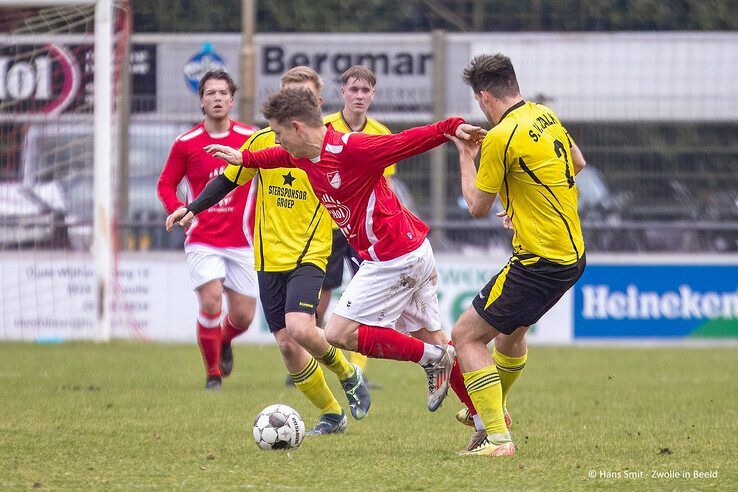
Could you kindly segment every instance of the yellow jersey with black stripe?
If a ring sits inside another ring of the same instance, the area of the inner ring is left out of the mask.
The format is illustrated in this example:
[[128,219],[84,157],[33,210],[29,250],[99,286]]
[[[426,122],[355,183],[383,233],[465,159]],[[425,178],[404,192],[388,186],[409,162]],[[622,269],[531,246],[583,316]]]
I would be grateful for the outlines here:
[[490,193],[498,193],[502,204],[512,221],[514,229],[513,246],[515,255],[534,255],[562,265],[574,264],[584,253],[584,242],[577,210],[578,192],[574,179],[574,168],[571,156],[572,138],[553,111],[545,106],[522,100],[508,110],[497,125],[490,130],[482,143],[480,161],[476,185],[478,189]]
[[[282,272],[292,270],[301,264],[310,263],[325,271],[332,244],[332,220],[315,195],[305,172],[297,168],[262,169],[258,170],[229,164],[223,174],[230,180],[240,185],[249,182],[256,174],[258,186],[254,236],[255,269],[259,271],[274,272]],[[241,148],[252,152],[276,146],[274,132],[268,127],[253,134]]]

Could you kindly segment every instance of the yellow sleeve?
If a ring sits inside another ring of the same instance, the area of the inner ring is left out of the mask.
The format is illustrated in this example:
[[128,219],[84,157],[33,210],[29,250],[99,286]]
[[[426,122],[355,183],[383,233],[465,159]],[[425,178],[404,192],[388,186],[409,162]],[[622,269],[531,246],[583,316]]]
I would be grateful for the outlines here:
[[385,169],[383,175],[386,176],[392,176],[396,174],[396,164],[392,164],[392,165],[386,168]]
[[490,193],[498,193],[501,187],[506,171],[505,164],[505,151],[511,136],[509,131],[504,128],[494,127],[487,135],[482,143],[480,154],[480,161],[477,178],[475,185],[478,189]]
[[[254,133],[250,137],[240,148],[242,152],[247,149],[254,152],[275,146],[274,132],[268,127]],[[224,171],[224,175],[231,181],[236,183],[239,186],[251,181],[258,171],[256,168],[245,168],[241,166],[233,165],[228,165]]]
[[224,171],[226,178],[240,186],[245,184],[251,181],[256,174],[258,170],[254,168],[246,168],[242,166],[238,165],[229,164]]

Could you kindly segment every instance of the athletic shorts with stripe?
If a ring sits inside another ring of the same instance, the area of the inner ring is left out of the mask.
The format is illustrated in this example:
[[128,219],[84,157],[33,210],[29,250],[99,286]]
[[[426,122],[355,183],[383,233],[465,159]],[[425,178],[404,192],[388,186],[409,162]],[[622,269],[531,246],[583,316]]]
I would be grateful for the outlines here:
[[292,312],[300,312],[310,314],[315,314],[319,299],[325,273],[319,268],[311,264],[301,264],[297,268],[284,272],[269,272],[257,271],[260,298],[269,330],[273,333],[286,327],[285,313]]
[[474,299],[472,304],[479,315],[490,325],[499,332],[509,335],[519,328],[529,326],[537,322],[577,281],[582,275],[586,265],[586,259],[584,255],[573,265],[560,265],[539,257],[521,255],[512,257],[503,269],[493,277]]

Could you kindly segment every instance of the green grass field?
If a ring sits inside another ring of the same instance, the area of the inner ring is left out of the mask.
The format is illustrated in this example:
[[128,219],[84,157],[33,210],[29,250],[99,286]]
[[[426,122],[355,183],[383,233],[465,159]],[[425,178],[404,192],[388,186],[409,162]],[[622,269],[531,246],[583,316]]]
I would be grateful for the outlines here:
[[[384,387],[373,392],[373,406],[365,421],[351,421],[345,435],[306,439],[298,450],[271,452],[259,451],[250,434],[255,414],[272,402],[295,406],[310,427],[317,415],[296,389],[282,386],[285,373],[275,346],[239,346],[235,348],[236,369],[220,393],[205,393],[198,347],[131,343],[38,345],[0,343],[0,488],[152,488],[217,489],[250,488],[439,490],[632,488],[667,489],[738,489],[738,348],[659,348],[531,347],[527,368],[513,390],[509,403],[518,455],[504,459],[455,456],[466,443],[471,431],[456,422],[453,415],[461,407],[452,393],[438,412],[431,414],[425,408],[425,374],[411,364],[371,360],[367,373]],[[333,376],[326,371],[339,402],[346,403]],[[692,478],[695,470],[709,474],[707,478]],[[672,478],[653,478],[654,473]]]

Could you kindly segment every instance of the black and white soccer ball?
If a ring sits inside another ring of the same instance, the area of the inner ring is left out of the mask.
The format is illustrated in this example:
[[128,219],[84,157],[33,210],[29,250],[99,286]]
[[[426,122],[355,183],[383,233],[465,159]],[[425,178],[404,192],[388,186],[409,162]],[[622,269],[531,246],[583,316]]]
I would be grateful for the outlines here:
[[272,450],[297,448],[301,443],[305,435],[305,424],[297,411],[287,405],[281,404],[275,404],[267,407],[258,414],[254,422],[253,429],[253,437],[259,447],[264,450]]

